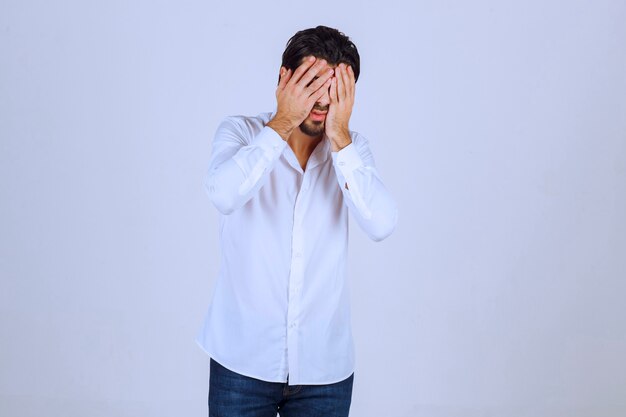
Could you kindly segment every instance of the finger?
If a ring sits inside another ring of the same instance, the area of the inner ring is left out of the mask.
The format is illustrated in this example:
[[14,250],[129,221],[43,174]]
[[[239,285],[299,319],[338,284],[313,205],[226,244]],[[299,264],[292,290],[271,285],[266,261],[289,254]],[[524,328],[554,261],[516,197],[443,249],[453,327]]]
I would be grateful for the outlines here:
[[343,69],[343,78],[342,78],[344,89],[345,98],[349,98],[350,94],[350,80],[348,72],[348,68],[347,64],[344,64]]
[[300,84],[304,87],[306,87],[322,69],[326,64],[326,60],[320,59],[312,66],[307,70],[298,82]]
[[332,78],[332,80],[330,88],[330,98],[331,104],[336,104],[338,100],[337,95],[337,76],[336,76]]
[[355,84],[356,82],[354,72],[352,66],[348,66],[348,91],[350,96],[354,96]]
[[339,64],[341,65],[338,65],[339,71],[339,75],[337,81],[337,96],[339,101],[343,101],[345,96],[344,75],[344,71],[343,64]]
[[331,79],[328,79],[323,85],[310,96],[309,97],[308,101],[309,99],[310,106],[313,106],[317,100],[318,101],[324,95],[330,86],[331,82]]
[[334,72],[334,70],[332,69],[328,69],[324,74],[313,81],[312,82],[307,88],[308,92],[309,90],[312,95],[314,93],[325,84],[330,78]]
[[313,56],[309,56],[302,62],[294,72],[289,83],[287,84],[294,84],[298,83],[302,75],[316,62],[316,58]]

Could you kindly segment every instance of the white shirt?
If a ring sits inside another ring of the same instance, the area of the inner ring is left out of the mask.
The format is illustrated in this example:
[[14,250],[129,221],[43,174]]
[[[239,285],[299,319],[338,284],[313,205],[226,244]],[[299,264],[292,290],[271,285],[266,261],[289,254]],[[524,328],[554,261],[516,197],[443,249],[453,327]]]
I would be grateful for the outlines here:
[[244,375],[271,382],[287,382],[291,385],[335,383],[349,377],[356,366],[351,324],[349,289],[346,273],[348,234],[348,213],[355,218],[361,229],[374,241],[380,241],[392,233],[397,223],[397,206],[379,176],[366,138],[350,130],[352,143],[337,152],[331,152],[330,139],[325,135],[309,158],[304,171],[291,148],[272,128],[265,126],[275,112],[252,117],[228,116],[220,123],[213,140],[212,153],[203,185],[209,198],[219,212],[220,266],[210,304],[196,342],[208,355],[227,368]]

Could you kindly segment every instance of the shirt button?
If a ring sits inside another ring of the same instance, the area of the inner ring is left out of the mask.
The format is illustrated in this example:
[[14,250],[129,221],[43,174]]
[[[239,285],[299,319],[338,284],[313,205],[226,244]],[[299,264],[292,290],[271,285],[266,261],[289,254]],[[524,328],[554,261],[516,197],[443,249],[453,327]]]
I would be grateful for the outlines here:
[[302,253],[300,252],[296,252],[295,255],[296,258],[300,258],[302,257]]
[[339,163],[338,161],[338,165],[343,166],[345,165],[345,162],[344,161],[340,161]]
[[289,327],[290,328],[294,328],[296,325],[296,323],[294,322],[290,324]]

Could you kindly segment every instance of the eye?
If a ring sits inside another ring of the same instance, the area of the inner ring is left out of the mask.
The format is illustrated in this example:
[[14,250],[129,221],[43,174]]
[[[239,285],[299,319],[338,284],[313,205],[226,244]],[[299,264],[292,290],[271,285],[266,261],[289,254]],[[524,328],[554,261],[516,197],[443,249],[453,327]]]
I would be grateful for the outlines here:
[[319,78],[318,76],[314,76],[313,80],[306,85],[306,87],[310,86],[315,80]]

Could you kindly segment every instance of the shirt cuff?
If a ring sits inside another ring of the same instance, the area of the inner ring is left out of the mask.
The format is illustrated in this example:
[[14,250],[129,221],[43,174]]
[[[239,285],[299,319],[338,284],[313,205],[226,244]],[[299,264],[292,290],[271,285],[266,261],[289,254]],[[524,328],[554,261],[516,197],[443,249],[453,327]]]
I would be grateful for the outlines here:
[[338,166],[343,175],[346,176],[354,170],[358,168],[364,164],[362,158],[358,152],[355,144],[352,142],[340,150],[336,152],[332,152],[331,154],[334,164]]
[[271,157],[277,154],[281,154],[287,144],[287,143],[275,130],[268,126],[265,126],[253,139],[249,145],[257,146],[261,147],[264,151],[265,154],[269,156],[269,159],[274,159]]

